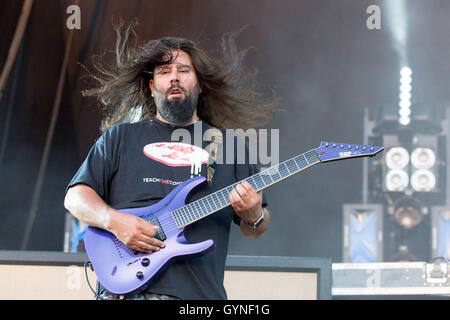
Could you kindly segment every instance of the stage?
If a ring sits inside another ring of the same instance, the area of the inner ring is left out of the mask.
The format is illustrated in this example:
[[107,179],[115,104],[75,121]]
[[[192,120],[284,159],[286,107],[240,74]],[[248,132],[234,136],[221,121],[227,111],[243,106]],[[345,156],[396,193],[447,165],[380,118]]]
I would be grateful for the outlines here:
[[[433,299],[450,299],[450,283],[449,276],[450,264],[444,263],[427,264],[423,262],[383,263],[332,263],[330,258],[284,257],[270,256],[240,256],[232,255],[227,257],[224,283],[230,300],[350,300]],[[0,300],[94,300],[94,295],[86,279],[95,290],[97,277],[89,267],[84,267],[89,257],[84,253],[39,252],[25,251],[0,251]]]

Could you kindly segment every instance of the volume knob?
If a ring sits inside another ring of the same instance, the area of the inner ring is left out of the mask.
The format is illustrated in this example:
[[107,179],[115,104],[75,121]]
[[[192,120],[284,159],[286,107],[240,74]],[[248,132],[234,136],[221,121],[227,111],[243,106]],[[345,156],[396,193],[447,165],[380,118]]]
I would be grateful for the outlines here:
[[142,258],[141,265],[145,267],[149,266],[150,262],[151,261],[147,258],[144,258],[143,260]]

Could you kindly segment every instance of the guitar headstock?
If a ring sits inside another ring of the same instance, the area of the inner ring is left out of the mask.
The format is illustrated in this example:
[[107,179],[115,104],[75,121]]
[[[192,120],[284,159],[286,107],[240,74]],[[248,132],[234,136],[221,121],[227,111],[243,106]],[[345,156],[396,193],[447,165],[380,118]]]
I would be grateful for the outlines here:
[[371,157],[385,149],[381,146],[359,145],[345,143],[329,142],[321,142],[320,147],[315,149],[319,157],[321,162],[352,158],[355,157],[362,157],[369,156]]

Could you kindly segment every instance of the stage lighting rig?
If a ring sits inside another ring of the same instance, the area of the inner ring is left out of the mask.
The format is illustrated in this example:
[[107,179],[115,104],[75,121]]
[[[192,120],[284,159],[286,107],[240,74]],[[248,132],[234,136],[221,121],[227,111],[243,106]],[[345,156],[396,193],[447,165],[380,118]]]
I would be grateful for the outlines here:
[[362,203],[343,204],[344,233],[343,242],[343,262],[408,261],[428,261],[438,253],[449,255],[450,241],[450,202],[450,191],[448,187],[450,179],[450,172],[446,164],[450,151],[447,146],[450,127],[446,108],[440,106],[434,107],[413,102],[407,93],[411,85],[411,73],[403,71],[404,78],[400,80],[400,102],[365,111],[363,128],[365,144],[383,145],[385,149],[383,156],[370,162],[363,162]]
[[[401,71],[399,103],[381,106],[373,117],[373,125],[367,134],[385,147],[384,156],[377,163],[371,162],[368,171],[370,175],[368,186],[369,202],[374,203],[379,203],[383,205],[383,249],[385,261],[398,261],[399,256],[407,257],[423,261],[427,261],[438,251],[436,242],[441,241],[439,252],[444,252],[449,245],[444,243],[442,239],[446,238],[447,215],[435,213],[432,221],[431,213],[434,206],[448,207],[447,201],[449,197],[448,182],[450,177],[446,164],[449,151],[447,146],[448,126],[447,110],[443,107],[434,107],[413,102],[410,93],[412,78],[412,71],[405,69]],[[441,236],[432,235],[432,230],[440,230]],[[440,227],[432,227],[433,222],[436,226],[439,220]]]

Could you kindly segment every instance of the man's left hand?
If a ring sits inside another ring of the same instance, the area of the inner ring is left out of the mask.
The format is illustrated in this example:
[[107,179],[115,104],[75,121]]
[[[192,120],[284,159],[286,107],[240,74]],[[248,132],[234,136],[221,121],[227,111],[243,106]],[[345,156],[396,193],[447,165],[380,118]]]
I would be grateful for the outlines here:
[[237,185],[235,190],[234,188],[230,193],[230,201],[233,208],[236,214],[245,222],[249,223],[253,223],[257,221],[261,216],[262,212],[262,191],[258,192],[247,182],[243,181],[242,183]]

